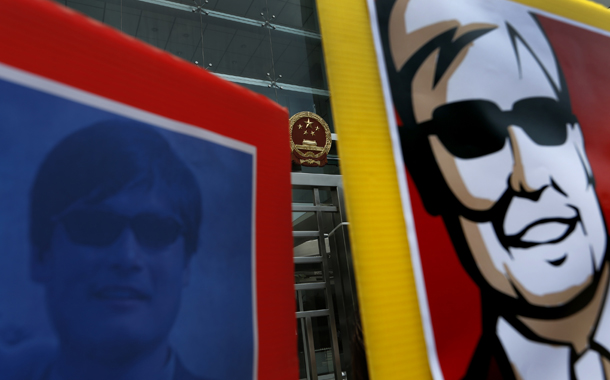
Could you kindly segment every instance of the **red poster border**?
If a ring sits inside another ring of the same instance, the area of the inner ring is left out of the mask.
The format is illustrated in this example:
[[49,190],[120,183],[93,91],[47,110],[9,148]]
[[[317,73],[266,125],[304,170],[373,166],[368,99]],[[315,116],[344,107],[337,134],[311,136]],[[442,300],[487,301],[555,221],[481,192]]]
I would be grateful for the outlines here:
[[256,147],[256,234],[255,238],[256,260],[256,308],[258,327],[258,378],[271,379],[298,378],[298,361],[296,356],[295,309],[293,289],[290,207],[291,202],[288,121],[287,111],[264,97],[227,82],[200,68],[59,5],[46,0],[20,0],[0,2],[0,34],[4,36],[0,42],[0,62],[81,90],[177,121],[199,127]]

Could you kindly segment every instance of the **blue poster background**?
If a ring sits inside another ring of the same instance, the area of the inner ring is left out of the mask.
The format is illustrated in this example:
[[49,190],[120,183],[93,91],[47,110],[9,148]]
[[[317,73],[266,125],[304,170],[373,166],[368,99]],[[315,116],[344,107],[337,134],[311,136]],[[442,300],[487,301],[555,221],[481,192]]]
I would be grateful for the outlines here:
[[[253,353],[252,264],[251,260],[252,226],[253,157],[249,154],[194,137],[151,126],[167,139],[175,151],[188,165],[196,177],[202,192],[203,216],[200,232],[200,243],[191,265],[190,284],[183,290],[181,308],[170,335],[171,344],[188,370],[207,379],[252,379]],[[22,347],[39,343],[56,344],[56,336],[47,316],[43,287],[30,279],[28,262],[31,249],[28,238],[28,198],[33,179],[44,156],[64,137],[77,130],[100,121],[125,119],[120,116],[42,92],[0,80],[0,241],[2,248],[0,252],[0,353],[19,352]],[[202,120],[205,112],[202,108]]]

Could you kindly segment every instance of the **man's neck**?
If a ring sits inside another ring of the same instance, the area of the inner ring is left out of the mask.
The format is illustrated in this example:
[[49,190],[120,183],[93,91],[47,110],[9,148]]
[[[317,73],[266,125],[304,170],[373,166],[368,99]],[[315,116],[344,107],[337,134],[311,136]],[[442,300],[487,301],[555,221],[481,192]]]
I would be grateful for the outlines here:
[[521,322],[535,334],[540,337],[555,342],[571,345],[578,355],[582,354],[589,346],[590,340],[594,332],[604,304],[607,287],[608,287],[609,267],[608,262],[603,267],[598,286],[592,299],[587,305],[577,312],[569,316],[559,319],[538,319],[529,317],[517,316],[517,319]]
[[61,349],[57,360],[52,369],[51,379],[72,380],[78,380],[82,379],[93,380],[105,380],[109,379],[118,380],[137,380],[141,379],[152,380],[163,380],[167,379],[166,368],[171,355],[170,347],[166,342],[154,349],[136,356],[131,360],[112,359],[110,354],[103,358],[95,357],[82,352],[77,352],[67,349]]

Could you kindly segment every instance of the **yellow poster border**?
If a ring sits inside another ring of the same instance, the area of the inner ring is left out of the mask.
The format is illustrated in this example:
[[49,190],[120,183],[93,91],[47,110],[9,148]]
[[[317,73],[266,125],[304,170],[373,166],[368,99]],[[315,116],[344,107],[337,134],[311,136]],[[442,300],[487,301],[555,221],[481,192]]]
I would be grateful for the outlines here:
[[[334,123],[337,132],[348,215],[350,219],[350,232],[354,265],[370,375],[371,380],[431,379],[409,248],[384,100],[366,0],[317,0],[318,12],[330,92]],[[610,12],[604,6],[583,0],[512,0],[528,6],[601,29],[610,31]]]

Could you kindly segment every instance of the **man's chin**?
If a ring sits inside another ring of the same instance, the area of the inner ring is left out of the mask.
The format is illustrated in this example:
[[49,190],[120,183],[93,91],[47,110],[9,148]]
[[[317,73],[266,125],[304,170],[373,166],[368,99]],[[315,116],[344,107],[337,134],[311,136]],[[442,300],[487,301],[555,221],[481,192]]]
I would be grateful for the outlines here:
[[550,308],[562,307],[572,302],[585,292],[586,289],[590,287],[593,281],[593,275],[589,275],[584,282],[554,292],[547,293],[543,295],[539,295],[529,292],[525,289],[513,283],[513,287],[517,290],[518,295],[527,303],[535,307]]
[[493,307],[498,309],[499,313],[505,315],[510,314],[533,318],[552,319],[564,318],[581,310],[588,305],[599,291],[605,291],[608,283],[608,264],[605,264],[602,270],[591,274],[582,282],[560,290],[539,296],[527,291],[516,281],[510,282],[517,294],[516,298],[504,294],[500,295],[495,291],[486,291],[487,295],[485,302],[489,301],[493,303]]
[[121,334],[119,331],[108,331],[103,335],[97,335],[85,337],[79,337],[80,341],[75,343],[72,348],[80,351],[91,359],[105,363],[109,366],[118,366],[129,363],[144,353],[154,350],[160,343],[163,339],[152,339],[150,335],[146,336],[142,334],[126,333]]
[[[536,272],[537,276],[522,276],[522,273],[518,273],[514,268],[506,267],[507,275],[508,279],[518,298],[535,307],[551,308],[562,307],[572,302],[582,294],[586,294],[588,289],[595,283],[596,274],[591,262],[587,268],[571,268],[568,262],[561,268],[545,263],[528,269],[528,272]],[[524,282],[520,282],[518,278],[524,278],[528,281]]]

